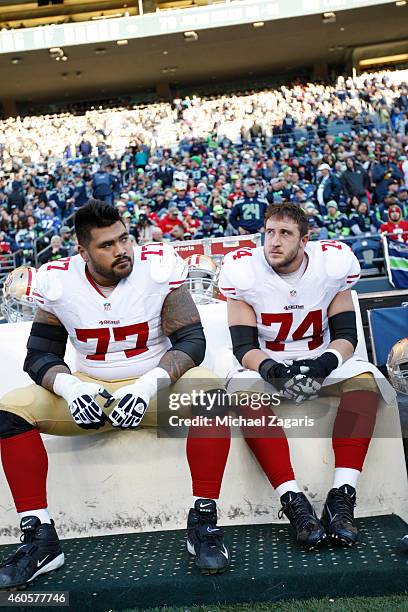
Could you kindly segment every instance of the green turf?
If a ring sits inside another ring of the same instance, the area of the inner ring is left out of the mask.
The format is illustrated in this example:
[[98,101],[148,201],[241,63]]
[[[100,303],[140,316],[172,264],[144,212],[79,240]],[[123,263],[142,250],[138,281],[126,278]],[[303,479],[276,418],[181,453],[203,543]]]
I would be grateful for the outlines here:
[[[344,598],[331,599],[327,598],[321,599],[310,599],[302,601],[294,600],[277,603],[261,603],[214,606],[168,607],[152,608],[144,609],[144,612],[271,612],[346,612],[404,612],[408,611],[408,594],[388,597],[366,597]],[[142,609],[133,608],[121,612],[135,612]]]

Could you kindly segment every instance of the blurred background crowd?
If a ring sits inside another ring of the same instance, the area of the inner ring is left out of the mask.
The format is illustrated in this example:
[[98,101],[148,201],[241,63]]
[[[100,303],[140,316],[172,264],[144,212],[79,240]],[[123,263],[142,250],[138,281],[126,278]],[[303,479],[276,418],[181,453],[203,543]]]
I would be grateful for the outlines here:
[[117,207],[135,242],[176,241],[262,232],[264,210],[269,203],[294,202],[305,209],[309,219],[311,239],[348,239],[357,255],[369,250],[375,258],[381,250],[380,232],[390,232],[402,241],[408,238],[408,197],[408,71],[389,71],[361,75],[355,78],[339,78],[334,84],[296,83],[289,87],[208,98],[192,97],[131,108],[89,110],[79,115],[71,113],[12,118],[0,122],[0,259],[14,253],[16,266],[25,263],[39,264],[75,253],[76,244],[72,229],[73,213],[91,197],[101,199]]

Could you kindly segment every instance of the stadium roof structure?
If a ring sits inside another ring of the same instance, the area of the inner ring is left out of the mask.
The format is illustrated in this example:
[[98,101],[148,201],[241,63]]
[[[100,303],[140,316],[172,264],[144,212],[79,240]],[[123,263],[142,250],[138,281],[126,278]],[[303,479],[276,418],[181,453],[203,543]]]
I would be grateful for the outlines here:
[[[245,79],[251,80],[257,75],[294,72],[313,67],[319,75],[319,67],[336,66],[352,68],[355,58],[408,54],[408,4],[385,1],[376,4],[373,0],[329,0],[296,0],[285,5],[309,7],[309,14],[279,18],[284,12],[275,12],[283,0],[246,1],[177,11],[164,11],[141,17],[130,17],[74,26],[81,35],[72,35],[73,28],[64,30],[65,39],[58,39],[55,32],[61,33],[64,26],[51,26],[0,32],[0,100],[8,99],[23,103],[64,100],[94,99],[138,92],[149,88],[164,92],[168,86],[178,88],[187,84],[213,82],[222,84],[224,80]],[[361,6],[350,10],[340,10],[325,15],[317,11],[323,6]],[[123,38],[122,33],[126,22],[135,24],[133,34]],[[159,19],[160,31],[150,35],[151,24]],[[223,21],[219,17],[222,10],[228,18]],[[193,28],[185,29],[189,24],[196,24]]]

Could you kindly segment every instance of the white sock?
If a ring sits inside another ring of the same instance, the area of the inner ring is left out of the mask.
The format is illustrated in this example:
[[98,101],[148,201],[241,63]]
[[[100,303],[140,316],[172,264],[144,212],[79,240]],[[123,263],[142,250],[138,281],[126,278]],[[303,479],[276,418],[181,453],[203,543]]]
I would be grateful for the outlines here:
[[335,468],[334,477],[333,488],[338,488],[344,485],[349,485],[356,489],[357,482],[361,472],[358,470],[350,468]]
[[283,483],[276,488],[276,490],[279,496],[280,497],[286,493],[290,491],[293,492],[301,492],[296,480],[292,480],[284,483]]
[[218,497],[217,499],[211,498],[205,498],[193,496],[193,500],[192,507],[194,507],[196,501],[200,499],[208,499],[214,501],[217,505]]
[[18,513],[20,520],[25,517],[31,516],[35,516],[38,517],[41,522],[42,523],[46,523],[50,524],[51,520],[49,515],[48,508],[43,508],[45,509],[39,509],[28,511],[26,511]]

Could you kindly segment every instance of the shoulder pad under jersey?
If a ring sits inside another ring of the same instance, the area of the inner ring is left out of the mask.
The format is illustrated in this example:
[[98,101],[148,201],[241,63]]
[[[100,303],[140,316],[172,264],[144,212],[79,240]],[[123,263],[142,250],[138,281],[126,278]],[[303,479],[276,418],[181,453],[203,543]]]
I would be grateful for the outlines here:
[[42,265],[37,272],[36,283],[37,281],[37,291],[48,301],[53,302],[59,300],[63,293],[63,278],[60,270],[56,267],[49,267],[51,262],[49,262]]
[[224,258],[221,271],[220,281],[224,283],[228,278],[228,282],[233,287],[239,290],[244,291],[248,290],[253,286],[255,281],[254,266],[254,258],[255,250],[250,248],[244,247],[228,253]]
[[348,244],[333,240],[323,241],[325,240],[314,243],[321,251],[321,259],[326,273],[329,278],[336,279],[342,279],[346,277],[353,266],[355,256]]
[[158,243],[147,243],[140,248],[140,256],[142,261],[148,261],[150,265],[150,274],[153,281],[159,283],[165,283],[171,278],[178,263],[178,257],[176,252],[170,244],[156,242]]

